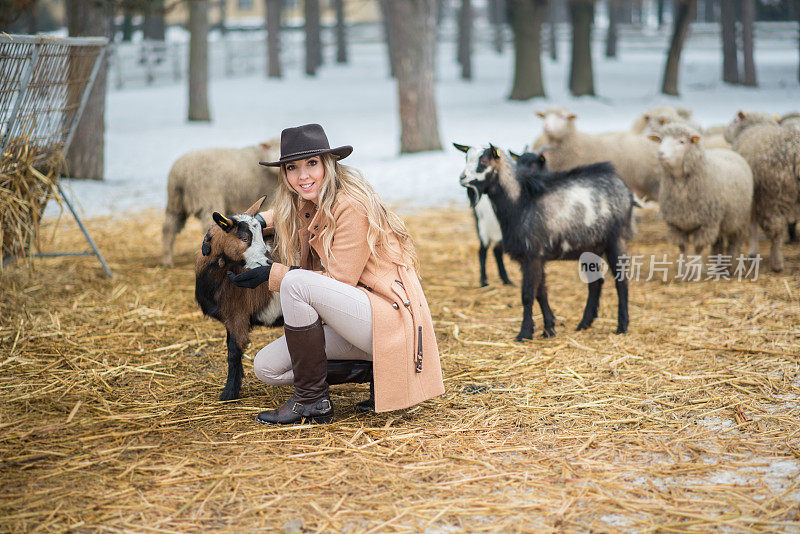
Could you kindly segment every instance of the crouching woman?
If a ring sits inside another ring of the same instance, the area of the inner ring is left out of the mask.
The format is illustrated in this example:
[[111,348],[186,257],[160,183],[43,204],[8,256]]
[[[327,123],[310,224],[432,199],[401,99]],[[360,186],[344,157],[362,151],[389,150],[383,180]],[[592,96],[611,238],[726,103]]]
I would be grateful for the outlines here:
[[358,172],[338,162],[352,152],[351,145],[331,149],[321,125],[311,124],[282,131],[280,160],[260,164],[280,167],[281,178],[274,209],[262,213],[267,227],[275,230],[279,261],[229,277],[237,286],[254,287],[267,282],[271,291],[280,291],[286,334],[261,350],[253,360],[256,376],[268,385],[294,384],[294,395],[278,409],[259,413],[256,421],[268,424],[323,423],[332,422],[334,414],[328,384],[372,381],[371,398],[358,406],[384,412],[408,407],[445,392],[431,315],[418,278],[418,262],[411,238],[399,216],[391,212]]

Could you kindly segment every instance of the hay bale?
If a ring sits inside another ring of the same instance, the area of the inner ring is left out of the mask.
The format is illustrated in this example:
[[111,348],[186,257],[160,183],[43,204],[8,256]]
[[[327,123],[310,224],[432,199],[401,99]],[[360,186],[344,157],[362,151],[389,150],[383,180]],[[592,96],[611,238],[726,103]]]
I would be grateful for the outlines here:
[[51,198],[58,198],[56,191],[57,180],[63,159],[60,151],[44,150],[31,143],[25,137],[10,140],[0,159],[0,250],[4,259],[10,256],[27,257],[32,246],[38,246],[39,225],[44,208]]

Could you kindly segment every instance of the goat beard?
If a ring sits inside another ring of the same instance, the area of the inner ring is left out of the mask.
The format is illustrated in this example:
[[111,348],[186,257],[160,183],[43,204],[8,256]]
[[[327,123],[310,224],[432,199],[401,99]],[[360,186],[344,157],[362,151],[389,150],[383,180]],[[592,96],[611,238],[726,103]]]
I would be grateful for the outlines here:
[[475,208],[481,197],[483,192],[475,183],[470,183],[465,185],[470,203],[470,208]]

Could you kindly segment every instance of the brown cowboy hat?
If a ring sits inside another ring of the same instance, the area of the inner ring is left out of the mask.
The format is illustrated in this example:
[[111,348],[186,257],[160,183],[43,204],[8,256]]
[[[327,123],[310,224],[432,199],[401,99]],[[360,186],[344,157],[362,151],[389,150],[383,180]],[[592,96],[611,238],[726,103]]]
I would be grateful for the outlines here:
[[331,149],[326,135],[321,125],[317,124],[307,124],[297,127],[284,129],[281,134],[281,155],[279,161],[269,162],[258,162],[262,165],[273,167],[277,167],[289,162],[312,157],[327,153],[333,154],[338,159],[343,159],[352,153],[354,147],[347,145]]

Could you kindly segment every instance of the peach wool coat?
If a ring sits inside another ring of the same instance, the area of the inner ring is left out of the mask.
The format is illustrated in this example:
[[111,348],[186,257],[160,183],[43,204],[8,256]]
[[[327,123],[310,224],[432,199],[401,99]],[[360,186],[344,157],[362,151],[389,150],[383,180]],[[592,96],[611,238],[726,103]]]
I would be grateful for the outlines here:
[[[417,275],[410,260],[392,261],[372,253],[366,239],[369,225],[365,209],[361,203],[344,193],[339,192],[331,209],[335,224],[335,232],[331,245],[330,257],[323,249],[319,232],[326,227],[328,222],[311,201],[302,201],[298,215],[301,219],[299,234],[300,248],[300,267],[306,269],[322,266],[322,273],[348,285],[355,286],[365,292],[371,305],[373,330],[373,366],[376,413],[405,408],[442,394],[444,389],[438,349],[430,311]],[[270,270],[269,287],[270,291],[279,291],[283,277],[289,270],[289,266],[275,262]],[[268,229],[273,227],[273,210],[263,213]],[[396,239],[392,234],[393,245],[400,250]]]

